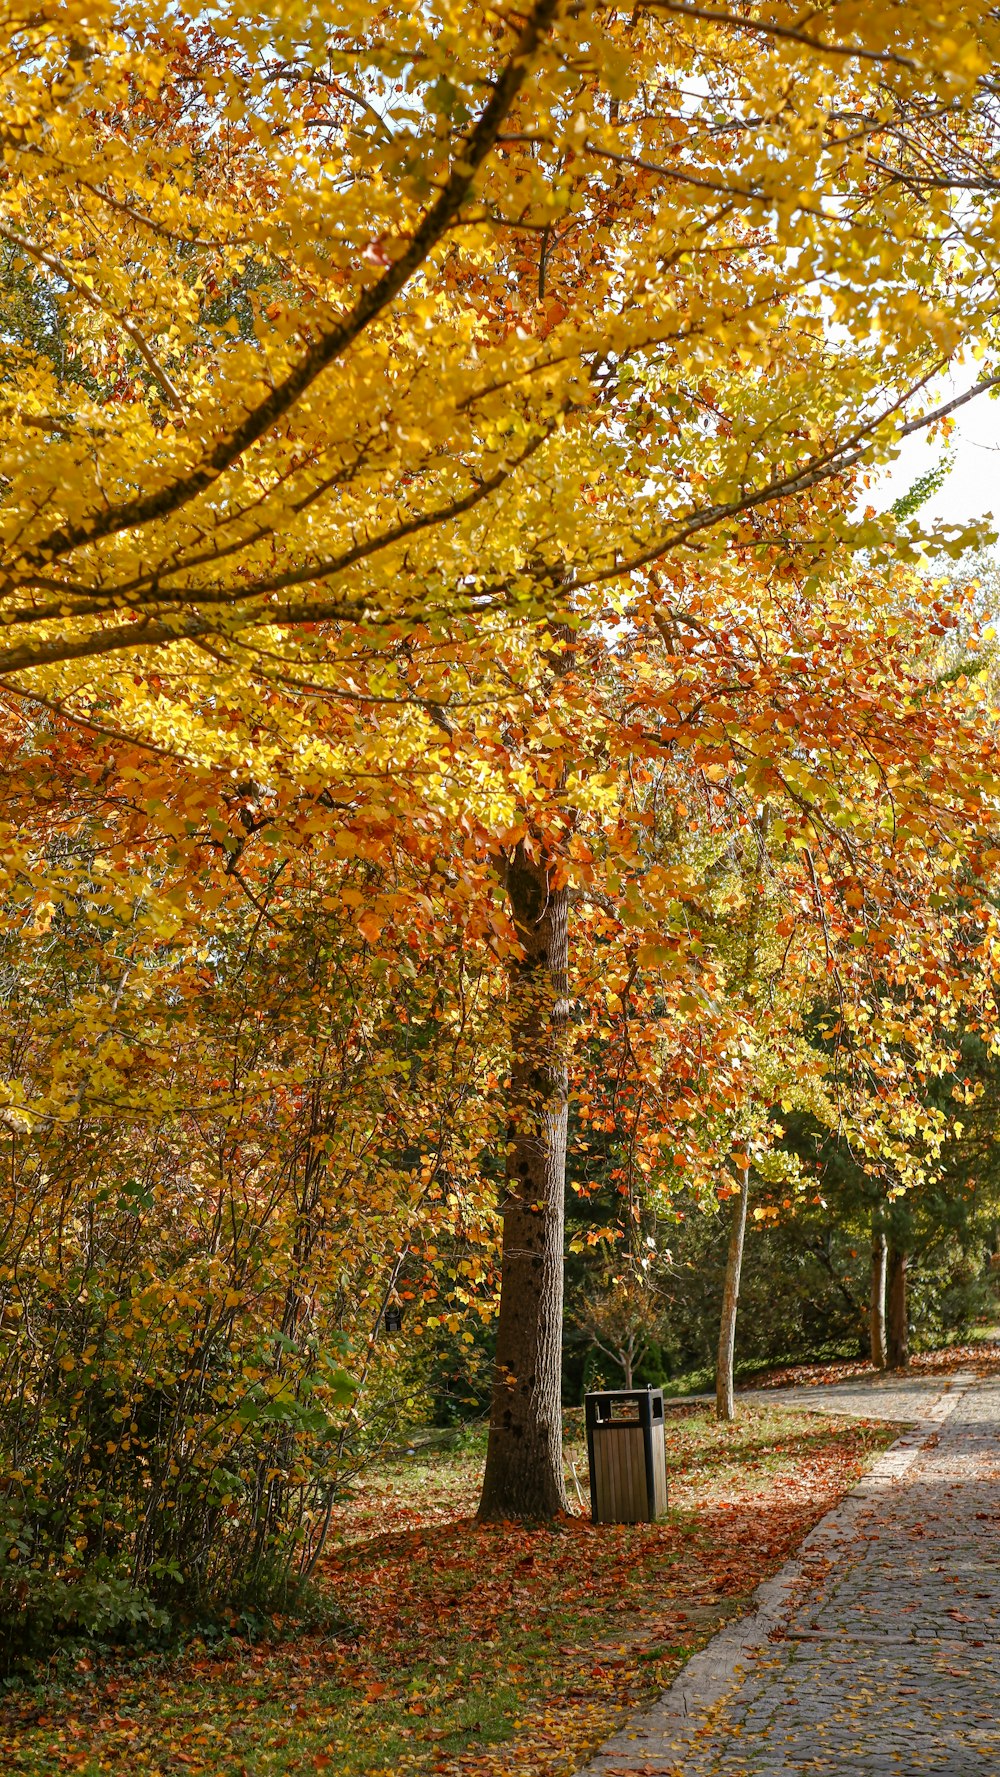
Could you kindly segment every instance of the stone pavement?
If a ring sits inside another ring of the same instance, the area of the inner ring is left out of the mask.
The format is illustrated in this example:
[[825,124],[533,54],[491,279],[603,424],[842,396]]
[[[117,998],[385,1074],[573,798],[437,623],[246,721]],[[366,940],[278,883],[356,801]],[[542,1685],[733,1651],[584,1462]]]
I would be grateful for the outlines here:
[[906,1374],[865,1375],[840,1382],[777,1388],[740,1390],[736,1402],[745,1399],[762,1406],[777,1404],[814,1411],[874,1418],[890,1422],[935,1422],[951,1413],[954,1402],[954,1389],[970,1383],[971,1376],[936,1377],[928,1372]]
[[[812,1531],[793,1562],[757,1591],[755,1612],[727,1628],[694,1658],[649,1715],[633,1720],[598,1753],[581,1777],[891,1777],[1000,1777],[1000,1382],[962,1375],[936,1387],[918,1379],[864,1384],[870,1417],[920,1419],[877,1463],[855,1490]],[[819,1390],[770,1391],[772,1399],[803,1393],[814,1407]]]

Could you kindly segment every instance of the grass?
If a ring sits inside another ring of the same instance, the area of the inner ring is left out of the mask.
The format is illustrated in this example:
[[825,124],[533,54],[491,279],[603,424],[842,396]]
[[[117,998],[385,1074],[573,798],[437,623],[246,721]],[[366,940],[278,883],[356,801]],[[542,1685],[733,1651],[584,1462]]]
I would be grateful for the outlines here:
[[[196,1643],[173,1661],[145,1659],[82,1660],[71,1677],[11,1694],[0,1729],[0,1771],[34,1776],[63,1772],[211,1773],[213,1777],[274,1777],[319,1771],[347,1777],[566,1777],[623,1719],[666,1687],[685,1660],[728,1618],[745,1608],[756,1584],[778,1567],[895,1432],[867,1423],[756,1405],[742,1408],[735,1426],[720,1426],[701,1410],[677,1409],[667,1417],[670,1513],[657,1525],[595,1527],[578,1515],[553,1526],[478,1526],[473,1519],[483,1440],[453,1452],[417,1453],[368,1475],[340,1519],[321,1580],[350,1630],[293,1634],[271,1646],[232,1642],[223,1652]],[[586,1458],[579,1415],[567,1415],[567,1449],[585,1486]]]

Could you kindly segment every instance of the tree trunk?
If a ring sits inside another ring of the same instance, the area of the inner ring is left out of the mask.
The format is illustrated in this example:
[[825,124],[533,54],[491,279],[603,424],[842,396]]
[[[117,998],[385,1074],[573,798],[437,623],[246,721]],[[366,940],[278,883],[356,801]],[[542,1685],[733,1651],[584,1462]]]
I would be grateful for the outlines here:
[[568,1097],[567,1049],[568,993],[568,890],[550,887],[548,861],[529,857],[520,843],[509,862],[506,884],[511,911],[523,954],[510,968],[511,1106],[503,1213],[503,1252],[499,1320],[487,1458],[479,1513],[480,1519],[548,1518],[568,1509],[563,1476],[561,1404],[564,1208]]
[[908,1254],[891,1243],[888,1250],[887,1358],[887,1367],[891,1370],[905,1369],[909,1363],[908,1316],[906,1277]]
[[887,1361],[886,1340],[886,1290],[887,1240],[884,1232],[878,1231],[873,1234],[870,1299],[870,1353],[873,1364],[877,1370],[885,1370]]
[[740,1191],[735,1204],[724,1286],[716,1380],[716,1404],[717,1418],[726,1421],[734,1420],[734,1361],[737,1312],[749,1195],[749,1166],[743,1169]]

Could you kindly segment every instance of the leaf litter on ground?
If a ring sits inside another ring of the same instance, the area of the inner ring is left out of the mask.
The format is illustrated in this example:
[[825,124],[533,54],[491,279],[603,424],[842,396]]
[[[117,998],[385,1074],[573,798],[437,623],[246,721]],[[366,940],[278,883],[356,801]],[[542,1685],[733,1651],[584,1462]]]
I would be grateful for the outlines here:
[[[595,1526],[578,1514],[551,1525],[478,1525],[474,1518],[483,1444],[394,1460],[365,1475],[342,1510],[321,1574],[336,1628],[293,1630],[271,1643],[193,1644],[173,1659],[82,1656],[71,1678],[29,1686],[9,1696],[0,1728],[0,1770],[9,1774],[204,1773],[216,1777],[273,1777],[320,1772],[339,1777],[566,1777],[631,1713],[649,1703],[724,1622],[746,1609],[755,1586],[780,1566],[897,1432],[878,1423],[744,1404],[734,1425],[720,1425],[700,1406],[670,1410],[666,1430],[671,1509],[656,1525]],[[586,1457],[580,1414],[567,1414],[567,1451],[585,1487]]]
[[[832,1360],[776,1366],[740,1384],[742,1390],[773,1389],[808,1386],[817,1388],[853,1380],[874,1380],[879,1374],[869,1359],[860,1358],[853,1360]],[[938,1376],[944,1377],[963,1371],[973,1371],[978,1375],[1000,1375],[1000,1345],[988,1340],[912,1354],[905,1374],[913,1379],[931,1381]],[[892,1375],[883,1372],[882,1379],[891,1386]]]

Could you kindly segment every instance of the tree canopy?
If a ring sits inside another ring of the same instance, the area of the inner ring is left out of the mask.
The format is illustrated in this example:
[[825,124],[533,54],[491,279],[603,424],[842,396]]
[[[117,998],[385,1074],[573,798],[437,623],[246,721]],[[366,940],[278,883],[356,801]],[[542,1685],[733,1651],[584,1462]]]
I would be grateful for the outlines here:
[[[86,695],[70,662],[161,645],[185,676],[274,661],[338,684],[346,667],[326,625],[384,633],[386,626],[592,605],[687,552],[785,539],[784,499],[825,484],[928,418],[934,373],[973,345],[992,384],[995,16],[985,3],[953,8],[946,36],[933,6],[828,4],[807,27],[787,6],[736,11],[657,2],[629,12],[546,1],[520,16],[461,6],[274,7],[251,16],[227,4],[185,20],[171,8],[52,7],[8,16],[5,62],[5,498],[2,673],[60,664],[59,695]],[[848,524],[820,500],[800,554]]]

